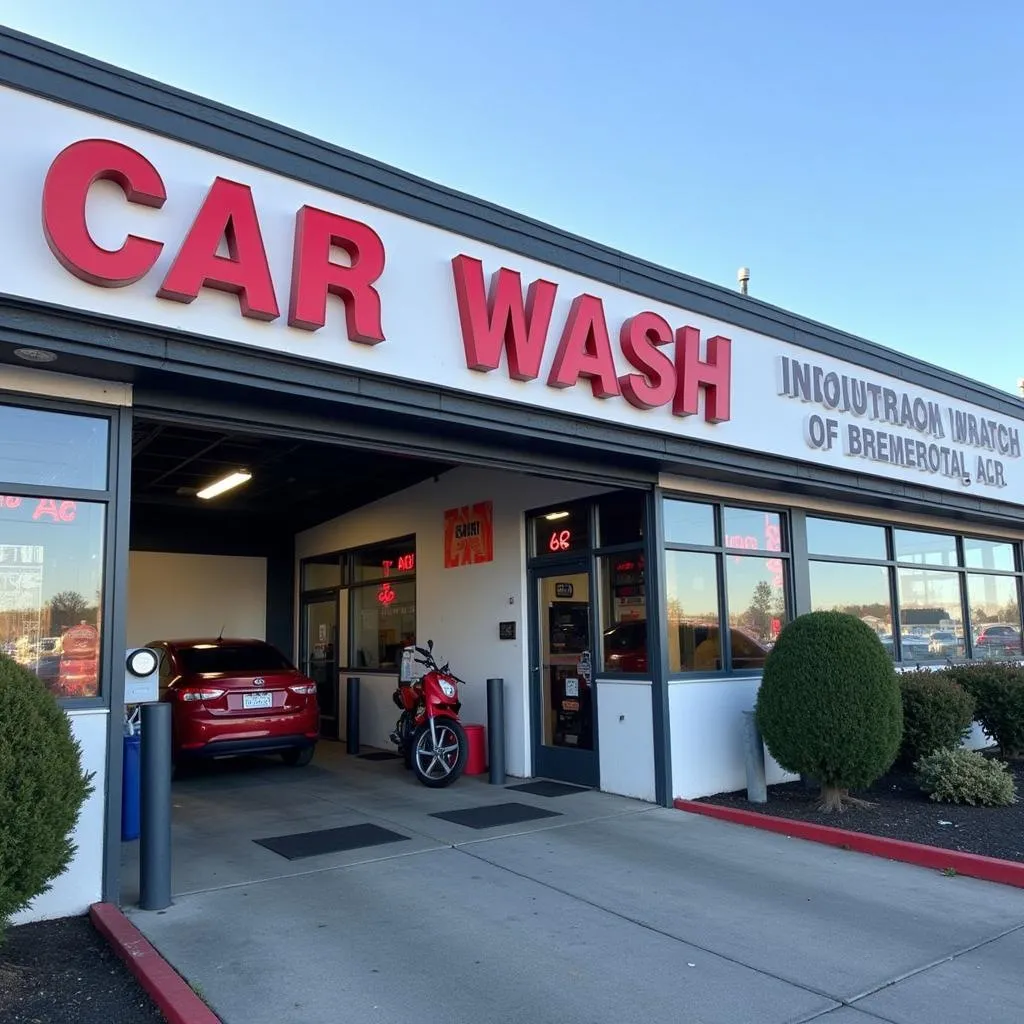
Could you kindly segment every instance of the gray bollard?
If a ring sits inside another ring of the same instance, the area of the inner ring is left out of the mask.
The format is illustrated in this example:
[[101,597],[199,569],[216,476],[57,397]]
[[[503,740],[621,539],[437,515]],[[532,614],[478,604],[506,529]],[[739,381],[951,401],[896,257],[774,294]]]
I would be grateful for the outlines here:
[[346,724],[347,754],[358,755],[360,747],[359,712],[359,700],[360,678],[350,676],[347,680],[346,693]]
[[141,781],[140,868],[140,908],[149,911],[163,910],[171,905],[171,706],[167,702],[145,703],[141,708]]
[[744,731],[744,747],[747,789],[747,798],[749,802],[762,804],[767,802],[767,795],[763,741],[758,729],[754,711],[743,711]]
[[487,730],[489,773],[489,784],[504,785],[506,780],[505,759],[505,736],[503,691],[504,683],[502,678],[489,678],[487,682]]

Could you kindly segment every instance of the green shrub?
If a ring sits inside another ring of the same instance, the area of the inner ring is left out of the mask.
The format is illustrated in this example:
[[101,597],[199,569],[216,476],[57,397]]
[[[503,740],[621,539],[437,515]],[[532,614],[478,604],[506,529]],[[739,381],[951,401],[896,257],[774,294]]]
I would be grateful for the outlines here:
[[990,736],[998,743],[1002,757],[1017,758],[1024,756],[1024,668],[1014,665],[994,663],[950,667],[946,673],[973,695],[976,702],[976,716]]
[[903,717],[903,736],[898,759],[904,766],[911,766],[921,758],[939,750],[959,747],[969,732],[974,719],[975,698],[943,671],[918,670],[901,673],[898,678],[902,697]]
[[70,722],[53,697],[35,675],[6,656],[0,655],[0,936],[9,917],[27,906],[33,898],[47,890],[54,879],[65,870],[76,850],[70,838],[82,804],[92,790],[91,777],[82,773],[80,748],[71,731]]
[[868,787],[892,765],[901,742],[902,714],[900,691],[893,665],[875,633],[855,616],[837,612],[815,612],[797,618],[784,629],[766,661],[756,709],[757,722],[768,749],[783,768],[815,778],[822,786],[822,808],[840,811],[849,800],[848,789]]
[[1006,806],[1016,802],[1015,779],[1008,773],[1006,763],[987,758],[979,752],[961,748],[939,750],[919,761],[916,766],[919,784],[932,800],[951,803],[990,806]]

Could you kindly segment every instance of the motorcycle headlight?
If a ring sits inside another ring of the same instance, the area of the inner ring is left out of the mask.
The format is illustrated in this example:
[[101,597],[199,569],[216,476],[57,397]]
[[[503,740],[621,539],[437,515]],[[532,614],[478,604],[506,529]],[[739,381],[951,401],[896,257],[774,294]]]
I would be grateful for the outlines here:
[[440,682],[440,687],[446,698],[453,699],[456,695],[456,686],[446,681],[442,680]]

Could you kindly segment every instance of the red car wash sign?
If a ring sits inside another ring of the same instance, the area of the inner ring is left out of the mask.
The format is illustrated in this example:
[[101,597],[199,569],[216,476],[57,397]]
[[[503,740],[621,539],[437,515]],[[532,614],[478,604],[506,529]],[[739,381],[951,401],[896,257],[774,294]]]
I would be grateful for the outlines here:
[[[827,435],[836,416],[803,407],[807,398],[781,403],[773,387],[779,358],[806,362],[810,353],[799,347],[508,251],[247,164],[1,86],[0,115],[6,128],[4,161],[0,165],[0,291],[9,296],[174,334],[474,395],[480,398],[677,437],[958,490],[968,475],[977,488],[994,496],[1024,494],[1024,472],[1018,444],[1020,421],[876,374],[871,381],[926,403],[941,402],[949,450],[948,472],[938,436],[940,471],[920,476],[921,448],[902,448],[840,423],[844,445]],[[814,356],[826,379],[865,376],[851,364]],[[992,462],[958,476],[960,454],[967,444]],[[669,291],[654,277],[645,290]],[[968,441],[953,444],[960,423]],[[972,416],[980,446],[970,442]],[[994,446],[985,448],[981,422]],[[935,462],[928,442],[924,463]]]

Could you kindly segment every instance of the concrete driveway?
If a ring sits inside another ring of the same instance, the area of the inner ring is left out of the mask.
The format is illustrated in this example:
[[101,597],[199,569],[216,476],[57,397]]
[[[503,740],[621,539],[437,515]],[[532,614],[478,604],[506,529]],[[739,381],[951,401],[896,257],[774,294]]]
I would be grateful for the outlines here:
[[[273,766],[209,773],[176,788],[175,904],[162,914],[128,910],[134,922],[229,1024],[314,1024],[351,1020],[377,1024],[552,1021],[568,1024],[644,1021],[764,1024],[821,1020],[827,1024],[1017,1024],[1024,1019],[1024,891],[941,874],[586,791],[545,798],[465,779],[448,791],[425,791],[395,762],[346,758],[327,747],[307,775]],[[384,845],[287,860],[253,841],[260,837],[372,823],[401,837]],[[431,814],[511,802],[557,814],[538,820],[476,830]]]

